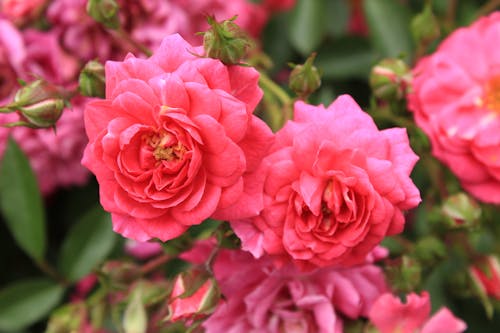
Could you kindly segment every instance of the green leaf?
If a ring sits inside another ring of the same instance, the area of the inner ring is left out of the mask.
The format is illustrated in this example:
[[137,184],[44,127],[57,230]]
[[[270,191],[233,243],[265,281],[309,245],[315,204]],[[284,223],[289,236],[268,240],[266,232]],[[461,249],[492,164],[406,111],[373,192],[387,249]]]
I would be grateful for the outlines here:
[[9,138],[0,169],[0,207],[8,228],[17,243],[29,256],[38,261],[44,257],[46,246],[45,213],[40,192],[36,178],[30,166],[28,159],[13,139]]
[[379,0],[375,1],[364,1],[364,7],[365,14],[370,31],[370,35],[374,44],[384,57],[396,57],[402,55],[410,56],[413,49],[412,38],[409,28],[411,16],[408,6],[405,6],[397,0]]
[[289,26],[289,36],[291,44],[304,56],[308,56],[319,45],[323,38],[327,29],[327,0],[298,0],[296,5],[291,15]]
[[60,302],[64,292],[64,288],[49,280],[45,279],[32,279],[14,283],[0,291],[0,332],[11,332],[22,329],[34,323],[43,318]]
[[370,48],[369,42],[365,39],[357,37],[340,38],[320,49],[316,61],[316,66],[319,68],[323,78],[328,79],[346,79],[353,78],[368,79],[371,68],[375,60],[375,54]]
[[105,259],[112,249],[117,239],[116,235],[113,231],[109,213],[108,215],[100,206],[96,206],[86,214],[75,224],[66,237],[63,243],[59,260],[59,267],[64,277],[73,282],[78,280],[87,274],[103,260]]

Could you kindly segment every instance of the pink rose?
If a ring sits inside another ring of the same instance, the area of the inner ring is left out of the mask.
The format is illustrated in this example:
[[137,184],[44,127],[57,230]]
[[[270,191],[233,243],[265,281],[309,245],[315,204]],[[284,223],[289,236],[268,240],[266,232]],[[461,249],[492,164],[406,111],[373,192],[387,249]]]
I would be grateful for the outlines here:
[[310,273],[301,273],[292,266],[287,266],[277,270],[273,268],[273,263],[266,258],[256,259],[244,251],[221,250],[214,264],[214,273],[224,298],[214,312],[203,325],[208,333],[226,332],[231,333],[247,332],[272,333],[284,332],[337,333],[343,332],[343,317],[354,319],[367,315],[372,304],[379,296],[387,290],[381,269],[373,265],[361,265],[354,268],[342,269],[326,268]]
[[111,213],[115,231],[127,237],[142,241],[155,237],[164,241],[179,236],[191,225],[198,224],[210,216],[219,219],[227,219],[257,215],[262,208],[262,185],[258,178],[260,161],[273,139],[272,133],[265,123],[252,114],[262,95],[258,83],[258,72],[251,68],[238,66],[225,66],[218,60],[196,57],[193,53],[202,53],[201,49],[194,48],[177,34],[166,38],[155,54],[149,59],[139,59],[130,55],[122,62],[106,62],[106,99],[90,103],[85,110],[85,124],[89,140],[82,163],[95,174],[100,185],[100,199],[104,208]]
[[[44,129],[33,129],[25,127],[0,128],[0,151],[2,156],[5,148],[6,141],[9,134],[15,139],[29,159],[38,181],[42,193],[46,195],[52,193],[56,188],[74,185],[81,185],[87,182],[89,174],[88,170],[81,165],[80,161],[87,142],[83,120],[83,106],[89,99],[77,97],[71,100],[72,108],[66,108],[57,123],[57,132],[50,128]],[[0,114],[0,125],[19,120],[19,116],[13,112],[9,114]]]
[[377,299],[370,310],[369,319],[381,333],[462,333],[467,327],[465,323],[456,317],[446,308],[442,308],[429,319],[431,307],[429,295],[427,292],[422,292],[421,296],[412,293],[406,296],[406,304],[402,304],[399,298],[389,293],[384,294]]
[[420,201],[419,191],[408,176],[418,158],[410,148],[405,128],[395,128],[379,131],[371,118],[363,112],[351,97],[345,95],[340,97],[326,109],[322,106],[313,106],[300,102],[295,103],[295,121],[290,121],[277,133],[275,142],[264,162],[264,209],[258,217],[232,222],[233,228],[242,241],[242,247],[259,257],[264,253],[272,255],[280,264],[291,260],[304,269],[334,265],[353,265],[364,261],[367,254],[375,248],[385,236],[402,232],[404,225],[403,211],[415,207]]
[[[413,92],[409,97],[409,107],[413,112],[417,123],[429,137],[432,145],[432,154],[449,168],[457,176],[465,190],[484,202],[500,203],[500,130],[500,92],[500,58],[497,46],[500,41],[500,12],[495,12],[489,16],[481,18],[469,27],[458,29],[442,42],[435,53],[420,60],[414,69]],[[464,45],[467,45],[467,52],[464,52]]]

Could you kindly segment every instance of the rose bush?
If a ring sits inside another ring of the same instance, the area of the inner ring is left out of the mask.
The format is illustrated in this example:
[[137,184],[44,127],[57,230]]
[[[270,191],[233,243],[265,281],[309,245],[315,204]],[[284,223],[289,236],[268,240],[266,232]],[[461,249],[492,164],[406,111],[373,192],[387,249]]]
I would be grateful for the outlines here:
[[315,107],[301,102],[296,102],[294,121],[290,121],[277,133],[275,142],[264,162],[264,209],[258,217],[232,222],[233,228],[242,241],[242,247],[259,257],[266,253],[274,256],[280,264],[291,260],[303,268],[336,265],[353,265],[364,261],[366,256],[385,236],[402,232],[404,225],[403,210],[415,207],[420,201],[419,191],[408,176],[418,158],[410,148],[405,129],[396,128],[379,131],[369,116],[363,112],[350,96],[341,96],[326,109],[322,106]]
[[[459,179],[463,188],[482,201],[492,203],[500,203],[500,133],[498,129],[500,125],[500,59],[496,45],[500,42],[500,13],[496,12],[489,16],[481,18],[469,27],[457,29],[445,40],[439,46],[435,53],[421,59],[413,70],[413,92],[409,97],[409,109],[414,112],[415,120],[428,136],[432,145],[432,154],[449,168]],[[464,45],[468,45],[467,52],[464,52]]]
[[237,66],[225,66],[218,60],[203,58],[193,55],[202,51],[190,45],[178,35],[167,36],[155,54],[150,59],[139,59],[130,55],[122,62],[106,62],[106,99],[88,104],[85,113],[85,124],[89,140],[82,162],[95,174],[100,185],[100,200],[104,208],[112,214],[114,230],[127,237],[142,241],[155,237],[165,241],[180,235],[190,226],[199,223],[211,216],[222,219],[249,217],[258,214],[262,207],[262,193],[258,170],[261,160],[272,140],[272,133],[265,123],[252,114],[263,93],[257,85],[258,74],[254,69]]

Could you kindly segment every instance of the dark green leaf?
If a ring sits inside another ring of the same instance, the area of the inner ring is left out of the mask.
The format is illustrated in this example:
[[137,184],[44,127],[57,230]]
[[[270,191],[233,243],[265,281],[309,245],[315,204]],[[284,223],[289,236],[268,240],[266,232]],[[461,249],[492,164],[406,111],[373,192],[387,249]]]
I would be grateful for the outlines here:
[[345,37],[334,41],[318,51],[318,55],[316,61],[316,65],[320,70],[324,79],[340,79],[359,78],[367,80],[371,68],[374,63],[375,56],[370,47],[369,43],[366,39],[353,37]]
[[40,260],[44,257],[46,246],[45,215],[41,196],[35,176],[25,155],[14,140],[10,138],[5,152],[0,170],[0,207],[8,227],[18,245],[30,256],[36,260]]
[[0,291],[0,332],[11,332],[22,329],[32,324],[46,316],[52,308],[54,308],[60,301],[64,292],[64,288],[49,280],[43,279],[33,279],[15,283],[5,288]]
[[304,56],[308,56],[321,42],[327,29],[327,25],[326,21],[327,15],[327,0],[298,0],[293,12],[292,12],[289,24],[289,36],[291,44]]
[[409,28],[411,16],[409,9],[397,0],[379,0],[375,1],[364,1],[364,9],[371,36],[374,44],[384,57],[396,57],[401,55],[410,56],[413,48],[412,41],[412,37]]
[[104,211],[100,206],[96,206],[79,220],[70,231],[63,243],[59,260],[59,267],[63,275],[70,281],[76,281],[86,275],[108,255],[112,249],[116,240],[116,234],[113,232],[109,214]]

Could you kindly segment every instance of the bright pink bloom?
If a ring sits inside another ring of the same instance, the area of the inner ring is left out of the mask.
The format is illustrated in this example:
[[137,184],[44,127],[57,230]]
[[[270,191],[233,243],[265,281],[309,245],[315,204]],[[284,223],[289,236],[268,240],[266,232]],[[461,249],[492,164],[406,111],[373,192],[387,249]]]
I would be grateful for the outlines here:
[[[57,123],[57,131],[50,129],[33,129],[25,127],[0,128],[0,151],[2,156],[5,148],[6,141],[9,134],[13,137],[27,156],[38,180],[39,185],[43,194],[49,194],[59,187],[65,187],[73,185],[82,185],[88,180],[89,172],[80,163],[87,140],[85,134],[85,130],[83,122],[83,107],[88,99],[79,97],[72,100],[72,107],[64,110],[63,114]],[[20,117],[14,113],[0,115],[0,124],[18,121]]]
[[496,299],[500,301],[500,265],[498,259],[494,256],[488,256],[479,264],[474,265],[470,267],[470,272],[471,276],[478,287],[485,294],[491,296]]
[[[469,27],[458,29],[442,42],[435,53],[420,60],[414,69],[413,91],[409,99],[409,107],[413,112],[417,123],[429,137],[432,145],[432,154],[452,170],[461,182],[463,188],[482,201],[493,203],[500,203],[500,130],[500,58],[497,46],[500,42],[500,12],[495,12],[489,16],[481,18]],[[467,52],[464,52],[464,45],[467,45]]]
[[177,34],[166,38],[155,54],[147,60],[136,58],[130,55],[122,62],[106,62],[106,99],[88,104],[85,113],[85,125],[90,142],[86,150],[82,163],[94,172],[100,185],[100,199],[104,208],[111,213],[115,231],[127,237],[142,241],[155,237],[165,241],[178,236],[190,226],[201,222],[208,217],[226,219],[257,215],[262,208],[262,184],[258,178],[260,161],[273,140],[272,133],[265,123],[252,114],[262,95],[258,83],[258,72],[251,68],[238,66],[225,66],[220,61],[193,55],[202,51],[190,45]]
[[1,12],[5,14],[8,18],[16,22],[22,22],[35,16],[39,13],[46,1],[47,0],[1,0],[0,3],[1,8]]
[[258,217],[232,223],[233,228],[242,241],[243,247],[259,258],[264,252],[272,255],[280,262],[293,261],[302,268],[321,267],[333,265],[353,265],[364,261],[368,253],[376,247],[385,236],[402,232],[404,225],[403,210],[415,207],[420,201],[419,191],[408,176],[418,158],[410,148],[405,128],[395,128],[379,131],[370,116],[363,112],[351,97],[345,95],[340,97],[326,109],[322,106],[311,106],[299,101],[295,105],[295,119],[289,122],[277,133],[275,142],[264,162],[264,209]]
[[130,255],[140,260],[144,260],[155,256],[162,253],[162,247],[160,243],[156,242],[140,242],[133,240],[127,240],[125,247],[125,252]]
[[406,304],[402,304],[399,298],[389,293],[384,294],[377,299],[370,310],[369,319],[381,333],[459,333],[464,331],[467,327],[465,323],[456,317],[446,308],[442,308],[429,319],[431,306],[428,292],[424,292],[419,296],[413,293],[406,296],[407,300]]
[[214,273],[224,298],[215,311],[203,325],[208,333],[224,332],[231,333],[247,332],[272,333],[284,332],[337,333],[343,332],[343,317],[354,319],[367,315],[374,300],[387,290],[381,269],[373,265],[363,265],[347,269],[323,268],[310,273],[300,273],[292,265],[275,270],[271,261],[267,258],[255,259],[249,254],[243,251],[222,250],[216,259],[214,266]]

